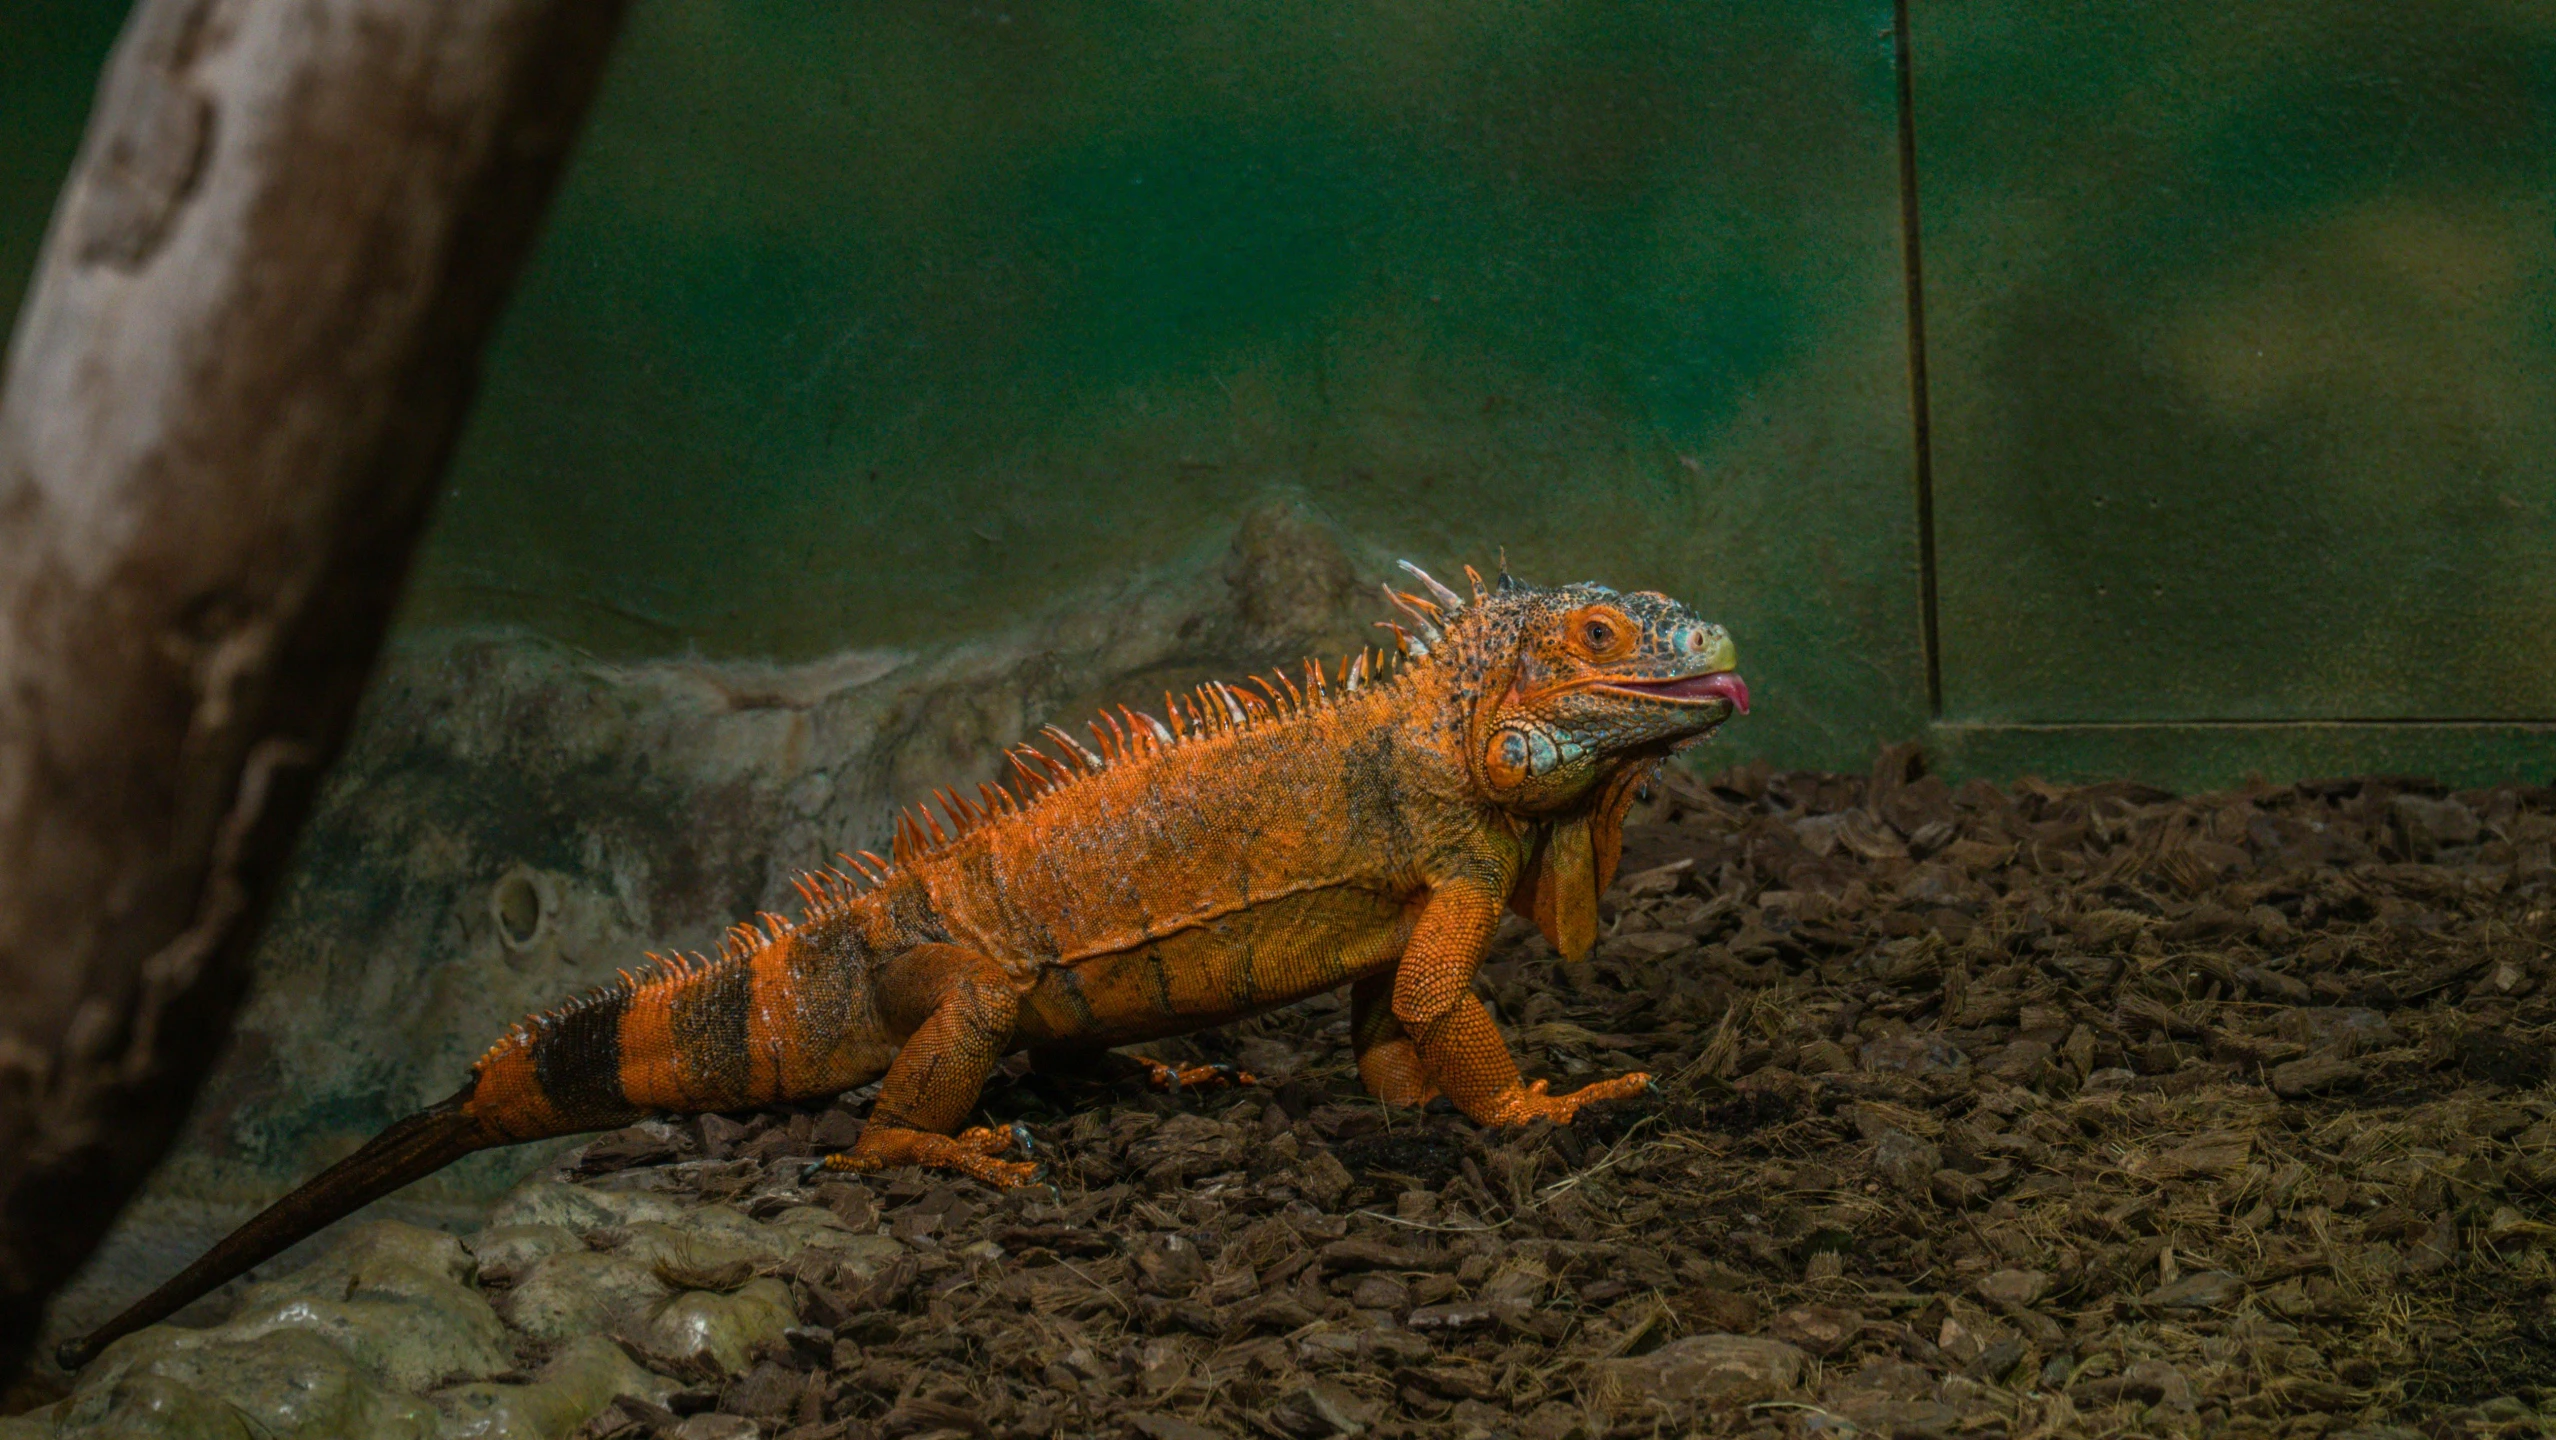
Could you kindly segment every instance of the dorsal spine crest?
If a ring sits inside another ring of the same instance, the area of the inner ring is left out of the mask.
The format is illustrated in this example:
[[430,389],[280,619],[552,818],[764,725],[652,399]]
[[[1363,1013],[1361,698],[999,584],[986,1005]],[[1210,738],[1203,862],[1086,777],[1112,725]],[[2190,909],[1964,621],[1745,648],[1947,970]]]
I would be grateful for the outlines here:
[[[952,788],[935,789],[928,800],[897,812],[887,858],[868,851],[837,854],[850,873],[832,869],[804,874],[792,882],[803,902],[800,922],[765,914],[761,925],[739,925],[728,932],[717,961],[680,956],[659,961],[663,976],[690,976],[696,966],[748,958],[801,924],[837,915],[917,860],[948,848],[989,824],[1026,814],[1050,794],[1132,761],[1153,759],[1181,747],[1227,739],[1310,716],[1370,689],[1402,682],[1409,661],[1424,657],[1445,636],[1437,621],[1466,608],[1463,599],[1416,568],[1405,564],[1432,596],[1386,592],[1423,629],[1425,641],[1392,622],[1377,622],[1395,635],[1397,652],[1364,646],[1328,671],[1320,660],[1304,659],[1301,677],[1283,667],[1248,677],[1245,685],[1207,679],[1187,694],[1165,693],[1162,719],[1124,705],[1102,710],[1087,723],[1095,750],[1053,723],[1038,728],[1055,753],[1034,743],[1016,743],[1002,752],[1014,779],[979,783],[974,799]],[[1468,566],[1465,573],[1479,601],[1485,590],[1480,575]]]

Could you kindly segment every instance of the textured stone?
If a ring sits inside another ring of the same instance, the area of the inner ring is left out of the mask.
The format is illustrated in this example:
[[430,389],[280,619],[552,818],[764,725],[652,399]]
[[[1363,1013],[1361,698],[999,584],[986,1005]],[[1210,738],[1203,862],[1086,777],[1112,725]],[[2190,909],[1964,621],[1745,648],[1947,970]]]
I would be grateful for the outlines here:
[[726,1247],[754,1256],[761,1263],[776,1263],[793,1257],[805,1245],[806,1221],[795,1229],[785,1230],[759,1223],[726,1204],[711,1204],[684,1211],[666,1221],[670,1227],[696,1237],[698,1241]]
[[80,1375],[78,1388],[55,1416],[59,1435],[208,1437],[241,1435],[383,1437],[428,1436],[440,1427],[437,1411],[408,1397],[438,1381],[496,1375],[513,1364],[509,1339],[489,1304],[468,1282],[477,1269],[472,1255],[450,1235],[393,1222],[356,1227],[306,1267],[247,1289],[230,1320],[204,1330],[155,1325],[117,1343]]
[[361,1227],[313,1263],[278,1280],[248,1287],[231,1319],[207,1331],[174,1330],[178,1343],[251,1340],[281,1330],[306,1330],[324,1337],[348,1355],[376,1383],[394,1392],[413,1393],[442,1378],[487,1376],[508,1369],[513,1361],[504,1330],[486,1299],[465,1281],[475,1271],[469,1257],[454,1237],[386,1220]]
[[548,1256],[584,1248],[577,1235],[559,1226],[547,1224],[511,1224],[486,1228],[465,1238],[462,1243],[483,1272],[517,1275]]
[[507,1320],[531,1338],[555,1341],[582,1334],[604,1333],[671,1294],[671,1287],[658,1278],[650,1264],[620,1255],[582,1250],[545,1257],[523,1275],[507,1300]]
[[633,1337],[652,1354],[672,1360],[707,1360],[731,1375],[746,1371],[758,1347],[778,1342],[797,1319],[788,1289],[777,1280],[759,1277],[729,1295],[696,1290],[676,1296],[654,1310],[635,1330]]
[[821,1206],[799,1206],[784,1211],[763,1226],[788,1256],[807,1248],[842,1249],[856,1245],[859,1241],[885,1239],[874,1234],[865,1236],[853,1230],[832,1210]]
[[439,1413],[438,1440],[556,1440],[569,1435],[620,1395],[635,1395],[660,1404],[676,1385],[639,1367],[609,1340],[589,1334],[570,1341],[529,1383],[474,1382],[442,1390],[429,1397]]
[[603,1228],[649,1222],[674,1223],[687,1214],[676,1202],[645,1191],[619,1191],[533,1179],[515,1187],[493,1209],[488,1220],[488,1229],[517,1225],[552,1225],[580,1234]]
[[264,1437],[308,1437],[312,1440],[429,1440],[438,1426],[432,1407],[379,1385],[352,1356],[313,1329],[283,1329],[247,1339],[157,1325],[120,1341],[81,1375],[80,1387],[60,1408],[54,1434],[63,1440],[160,1438],[182,1440],[260,1440]]
[[733,1236],[685,1229],[650,1221],[629,1228],[626,1239],[612,1252],[619,1258],[647,1268],[671,1289],[732,1290],[752,1277],[758,1265],[772,1261],[776,1254],[769,1246],[740,1244]]

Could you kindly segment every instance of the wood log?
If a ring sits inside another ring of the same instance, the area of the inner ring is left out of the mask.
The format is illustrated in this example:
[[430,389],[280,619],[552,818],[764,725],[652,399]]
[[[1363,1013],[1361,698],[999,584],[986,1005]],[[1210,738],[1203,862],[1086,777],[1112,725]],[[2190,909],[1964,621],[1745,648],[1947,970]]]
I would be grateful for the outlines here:
[[81,1263],[177,1132],[192,1094],[226,1036],[254,936],[322,769],[340,746],[475,383],[478,357],[550,196],[622,14],[617,0],[141,0],[119,42],[10,347],[0,409],[0,1380],[18,1371],[50,1295]]

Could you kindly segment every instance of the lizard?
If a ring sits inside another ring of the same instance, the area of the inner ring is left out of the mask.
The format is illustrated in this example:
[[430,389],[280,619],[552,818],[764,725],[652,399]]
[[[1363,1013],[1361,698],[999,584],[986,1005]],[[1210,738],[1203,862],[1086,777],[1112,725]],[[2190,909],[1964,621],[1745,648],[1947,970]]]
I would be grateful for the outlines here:
[[[1122,706],[1090,725],[1091,746],[1055,726],[1007,752],[1011,780],[899,813],[888,858],[865,851],[796,881],[805,905],[796,920],[768,913],[731,929],[717,956],[678,955],[515,1025],[481,1056],[458,1092],[388,1128],[251,1219],[146,1298],[57,1352],[66,1370],[374,1200],[477,1150],[625,1126],[653,1114],[716,1112],[825,1098],[880,1082],[855,1144],[820,1164],[842,1172],[920,1164],[1006,1187],[1035,1179],[1035,1161],[999,1158],[1029,1137],[966,1122],[996,1064],[1025,1050],[1034,1069],[1088,1064],[1110,1049],[1208,1028],[1347,986],[1355,1067],[1368,1091],[1391,1106],[1445,1100],[1484,1126],[1570,1121],[1586,1105],[1641,1093],[1650,1079],[1634,1072],[1558,1094],[1523,1080],[1471,978],[1508,910],[1530,918],[1567,961],[1587,955],[1634,797],[1672,753],[1700,742],[1750,703],[1728,632],[1657,591],[1619,593],[1590,581],[1542,588],[1501,572],[1463,597],[1405,561],[1426,594],[1384,589],[1410,623],[1383,622],[1393,640],[1338,663],[1167,697],[1162,717]],[[1158,1080],[1214,1079],[1152,1063]]]

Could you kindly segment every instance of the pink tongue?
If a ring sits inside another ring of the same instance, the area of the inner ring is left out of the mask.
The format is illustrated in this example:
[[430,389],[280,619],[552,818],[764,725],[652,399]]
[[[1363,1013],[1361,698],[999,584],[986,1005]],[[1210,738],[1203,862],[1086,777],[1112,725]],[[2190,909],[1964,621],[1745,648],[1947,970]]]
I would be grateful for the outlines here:
[[1749,693],[1746,684],[1736,672],[1720,672],[1688,682],[1689,693],[1701,695],[1718,695],[1729,701],[1739,714],[1747,714],[1750,709]]

